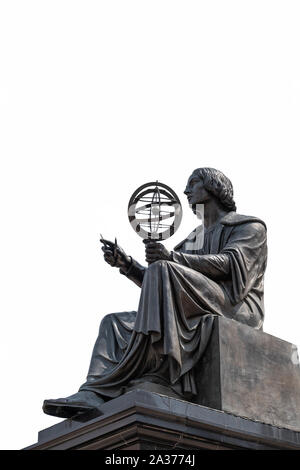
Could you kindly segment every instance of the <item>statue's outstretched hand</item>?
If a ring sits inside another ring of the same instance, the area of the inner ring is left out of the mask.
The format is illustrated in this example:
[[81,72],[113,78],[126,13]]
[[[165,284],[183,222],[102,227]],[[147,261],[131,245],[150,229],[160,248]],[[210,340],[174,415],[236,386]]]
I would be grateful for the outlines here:
[[107,263],[114,267],[128,269],[131,263],[131,259],[125,252],[118,244],[102,238],[101,237],[100,242],[104,245],[102,249],[104,253],[104,258]]
[[147,238],[144,242],[146,246],[145,251],[145,257],[146,261],[150,264],[156,261],[163,260],[172,260],[172,256],[170,252],[165,248],[163,244],[157,242],[149,241]]

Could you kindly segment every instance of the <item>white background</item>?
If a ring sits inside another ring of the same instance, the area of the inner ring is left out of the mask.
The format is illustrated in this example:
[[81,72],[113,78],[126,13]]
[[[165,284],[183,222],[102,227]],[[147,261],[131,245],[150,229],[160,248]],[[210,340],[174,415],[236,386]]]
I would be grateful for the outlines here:
[[171,186],[182,198],[184,217],[180,230],[165,244],[170,249],[197,225],[182,192],[193,168],[209,166],[222,170],[233,182],[238,212],[261,217],[268,225],[269,261],[266,277],[266,312],[265,331],[300,345],[299,294],[299,180],[300,68],[299,61],[300,27],[300,2],[287,0],[189,1],[144,0],[132,1],[2,0],[0,4],[0,141],[1,163],[0,179],[1,217],[0,245],[1,359],[1,449],[17,449],[36,442],[38,430],[57,423],[58,419],[44,415],[41,410],[43,398],[54,398],[74,393],[85,379],[100,320],[105,313],[137,308],[140,289],[103,262],[98,233],[112,239],[116,235],[121,246],[143,263],[143,243],[128,224],[126,209],[130,195],[140,184],[157,179]]

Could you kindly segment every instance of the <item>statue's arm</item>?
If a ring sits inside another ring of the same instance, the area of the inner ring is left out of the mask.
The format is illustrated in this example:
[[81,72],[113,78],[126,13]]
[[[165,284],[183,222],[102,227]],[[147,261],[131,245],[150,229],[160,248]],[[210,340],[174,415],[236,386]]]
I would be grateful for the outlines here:
[[173,261],[182,264],[202,273],[203,274],[214,280],[220,280],[231,279],[235,288],[237,302],[246,296],[256,279],[264,273],[267,257],[267,233],[264,224],[257,222],[252,222],[234,227],[226,244],[220,253],[214,254],[200,255],[174,251],[172,254]]
[[131,280],[140,287],[141,287],[143,282],[144,274],[147,268],[143,266],[134,259],[131,257],[131,262],[128,268],[122,267],[120,269],[120,273],[124,275],[129,279]]
[[183,265],[200,272],[210,278],[216,280],[223,280],[229,277],[230,273],[230,262],[229,255],[225,254],[208,255],[186,254],[181,252],[173,251],[172,256],[173,261]]

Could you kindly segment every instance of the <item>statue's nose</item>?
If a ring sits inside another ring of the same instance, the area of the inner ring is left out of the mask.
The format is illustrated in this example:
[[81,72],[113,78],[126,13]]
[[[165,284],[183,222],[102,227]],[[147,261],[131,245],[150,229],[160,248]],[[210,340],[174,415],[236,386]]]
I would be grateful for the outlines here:
[[186,195],[190,194],[190,192],[188,188],[187,187],[184,191],[185,196]]

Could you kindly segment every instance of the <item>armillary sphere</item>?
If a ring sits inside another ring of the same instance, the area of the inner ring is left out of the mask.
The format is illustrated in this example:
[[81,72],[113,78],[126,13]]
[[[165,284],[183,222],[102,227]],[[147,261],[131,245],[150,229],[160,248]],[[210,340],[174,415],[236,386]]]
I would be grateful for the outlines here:
[[164,240],[172,236],[176,231],[181,223],[182,215],[182,209],[180,201],[175,192],[168,186],[157,181],[144,184],[137,189],[131,196],[128,207],[128,215],[130,223],[138,235],[144,239],[157,240]]

